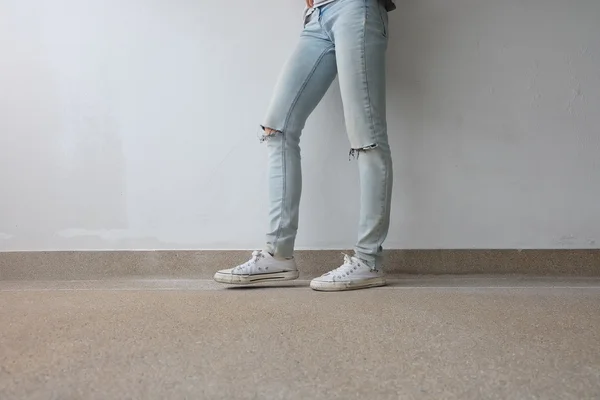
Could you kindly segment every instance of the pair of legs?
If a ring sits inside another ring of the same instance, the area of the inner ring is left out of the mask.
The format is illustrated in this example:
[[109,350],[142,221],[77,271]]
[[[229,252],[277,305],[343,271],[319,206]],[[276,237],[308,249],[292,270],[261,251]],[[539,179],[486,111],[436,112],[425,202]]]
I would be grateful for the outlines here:
[[280,77],[263,125],[269,156],[269,227],[265,250],[280,259],[292,257],[298,225],[300,200],[302,185],[301,162],[299,142],[306,120],[321,100],[337,75],[339,79],[347,132],[351,149],[359,165],[360,181],[360,209],[358,239],[355,248],[355,256],[375,269],[380,269],[382,259],[382,246],[389,228],[392,181],[392,160],[387,136],[385,78],[385,57],[387,45],[387,10],[378,0],[338,0],[314,10],[307,18],[298,46],[286,65]]
[[307,18],[298,46],[283,71],[263,125],[265,141],[269,151],[269,229],[265,251],[254,252],[249,261],[234,268],[216,272],[215,278],[217,282],[244,284],[276,280],[292,280],[299,276],[293,255],[299,217],[299,207],[302,185],[301,162],[299,142],[306,120],[321,100],[337,75],[339,79],[347,131],[352,151],[359,165],[360,181],[360,211],[358,237],[354,257],[346,256],[342,266],[312,281],[310,286],[316,290],[333,291],[364,288],[385,285],[385,280],[381,271],[382,247],[389,227],[392,181],[392,164],[387,132],[385,98],[385,56],[387,45],[387,11],[379,0],[337,0],[332,3],[316,8]]

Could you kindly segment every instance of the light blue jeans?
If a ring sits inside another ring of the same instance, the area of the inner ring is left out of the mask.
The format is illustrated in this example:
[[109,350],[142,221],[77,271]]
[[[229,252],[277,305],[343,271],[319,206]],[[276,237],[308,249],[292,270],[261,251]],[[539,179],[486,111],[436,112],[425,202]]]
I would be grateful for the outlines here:
[[299,207],[302,185],[301,162],[299,142],[306,120],[323,97],[334,79],[338,74],[347,131],[351,147],[350,153],[358,162],[360,178],[360,209],[358,237],[354,254],[376,269],[381,266],[382,246],[389,228],[392,181],[392,163],[387,134],[385,76],[385,60],[388,22],[386,9],[378,0],[339,0],[318,8],[307,18],[298,46],[286,65],[280,77],[262,127],[277,131],[273,134],[263,136],[269,151],[269,227],[266,250],[278,257],[292,257],[299,220]]

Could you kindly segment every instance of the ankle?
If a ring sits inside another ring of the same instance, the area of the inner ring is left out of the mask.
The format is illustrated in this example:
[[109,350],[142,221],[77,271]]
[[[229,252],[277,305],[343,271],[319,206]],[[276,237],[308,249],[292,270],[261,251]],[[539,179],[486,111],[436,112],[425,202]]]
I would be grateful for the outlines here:
[[357,254],[356,253],[352,256],[363,264],[367,266],[373,271],[378,272],[382,270],[382,266],[380,262],[378,262],[375,260],[371,259],[367,259],[363,257],[361,257]]

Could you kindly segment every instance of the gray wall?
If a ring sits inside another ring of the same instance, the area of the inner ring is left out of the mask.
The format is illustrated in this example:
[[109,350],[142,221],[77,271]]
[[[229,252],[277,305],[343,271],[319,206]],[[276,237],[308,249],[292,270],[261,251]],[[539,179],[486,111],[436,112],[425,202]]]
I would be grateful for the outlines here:
[[[224,2],[201,0],[0,0],[0,250],[192,248],[207,249],[260,247],[265,223],[265,150],[256,140],[258,128],[282,62],[289,54],[301,28],[302,0],[277,0]],[[395,155],[394,217],[387,248],[597,248],[600,243],[600,3],[596,0],[397,0],[399,9],[390,15],[389,100],[390,136]],[[307,126],[303,140],[305,187],[298,244],[302,248],[347,248],[353,245],[358,206],[356,164],[349,162],[338,88],[334,86]]]

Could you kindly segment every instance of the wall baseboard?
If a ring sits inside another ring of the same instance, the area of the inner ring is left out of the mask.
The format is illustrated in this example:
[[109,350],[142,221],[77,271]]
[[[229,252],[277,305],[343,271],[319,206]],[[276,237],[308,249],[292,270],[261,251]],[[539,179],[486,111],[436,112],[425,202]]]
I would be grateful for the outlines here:
[[[231,267],[248,260],[249,251],[57,251],[53,252],[0,252],[0,280],[88,280],[128,278],[211,279],[216,270]],[[386,250],[386,270],[390,275],[409,274],[516,274],[546,276],[600,276],[600,249],[580,250]],[[341,258],[340,250],[297,251],[297,259],[302,277],[306,278],[319,275],[339,265]]]

